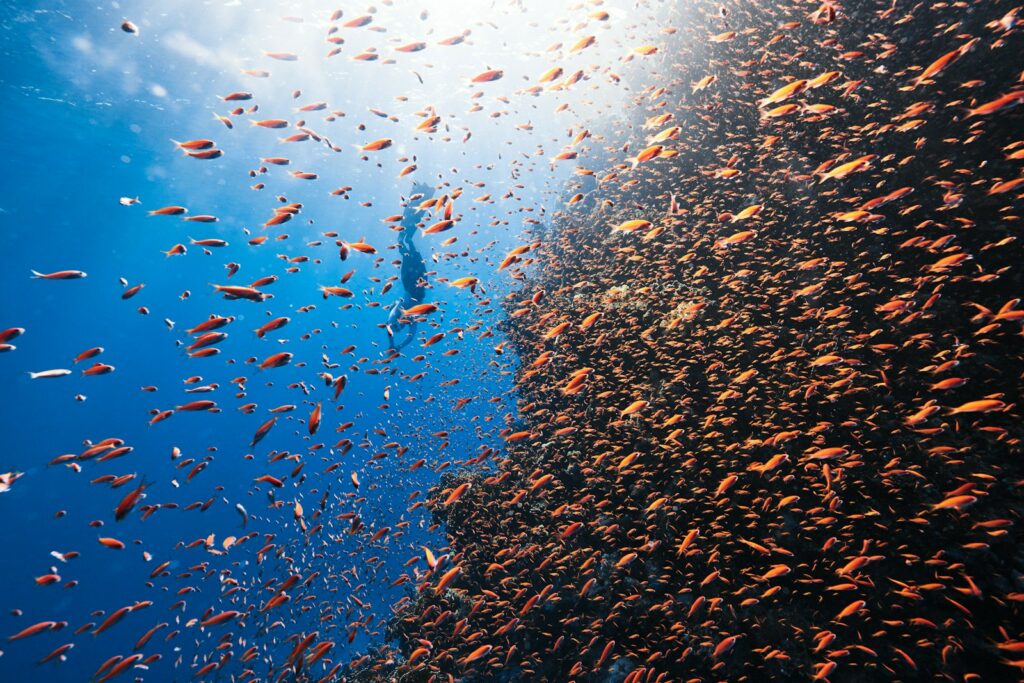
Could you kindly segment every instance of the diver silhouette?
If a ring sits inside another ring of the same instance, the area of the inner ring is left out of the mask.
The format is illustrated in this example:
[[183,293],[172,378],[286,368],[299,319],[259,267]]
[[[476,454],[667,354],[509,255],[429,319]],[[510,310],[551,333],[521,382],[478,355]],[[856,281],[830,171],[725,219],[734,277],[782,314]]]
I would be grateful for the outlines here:
[[[417,326],[416,322],[403,318],[403,311],[424,301],[426,286],[425,276],[426,268],[423,258],[414,240],[420,212],[411,203],[406,206],[401,223],[402,229],[399,245],[401,260],[400,277],[404,294],[391,308],[386,326],[389,349],[400,350],[410,343],[414,338]],[[420,183],[414,183],[411,195],[422,194],[426,199],[434,191],[430,186]],[[400,332],[406,336],[401,342],[396,341]]]

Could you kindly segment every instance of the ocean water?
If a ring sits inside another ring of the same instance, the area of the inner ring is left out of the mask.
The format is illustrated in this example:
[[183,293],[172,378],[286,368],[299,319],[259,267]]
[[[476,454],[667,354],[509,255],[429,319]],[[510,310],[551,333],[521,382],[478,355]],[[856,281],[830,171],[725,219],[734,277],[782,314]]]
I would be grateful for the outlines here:
[[[429,105],[448,118],[467,109],[467,79],[485,56],[464,65],[410,56],[392,67],[324,57],[328,9],[249,3],[188,3],[169,7],[44,2],[7,4],[4,21],[2,102],[12,132],[2,144],[10,165],[0,212],[9,246],[4,269],[3,323],[26,329],[3,360],[8,446],[2,469],[24,473],[3,497],[7,545],[0,572],[10,587],[0,630],[12,633],[40,620],[67,621],[61,632],[3,645],[2,679],[86,680],[110,655],[126,654],[149,627],[168,622],[143,651],[163,656],[141,675],[157,680],[188,680],[198,642],[218,637],[183,626],[217,601],[229,576],[251,587],[287,572],[284,561],[254,559],[267,534],[319,577],[310,612],[289,608],[288,627],[318,628],[321,604],[331,602],[339,634],[336,661],[382,641],[382,622],[404,589],[389,586],[418,545],[445,545],[422,510],[406,513],[408,494],[436,484],[441,463],[458,463],[498,445],[510,408],[514,354],[496,356],[501,299],[512,287],[489,277],[506,251],[529,239],[534,227],[523,220],[543,212],[546,185],[513,179],[518,157],[534,151],[528,135],[508,145],[500,123],[478,114],[471,145],[460,142],[469,126],[452,121],[450,134],[415,134],[412,112]],[[400,274],[398,235],[382,218],[402,211],[415,181],[429,183],[428,200],[461,185],[469,196],[512,194],[503,205],[462,206],[458,242],[444,249],[436,236],[415,236],[430,282],[424,299],[446,305],[423,324],[402,357],[388,361],[388,312],[403,300],[402,282],[381,294],[385,281]],[[311,515],[326,493],[328,517],[355,511],[370,531],[407,522],[401,536],[372,543],[333,520],[314,542],[303,543],[292,509],[298,499]],[[338,153],[317,142],[280,143],[290,132],[250,126],[249,119],[297,117],[296,108],[320,100],[341,115],[324,125],[325,110],[302,116],[341,147]],[[386,8],[390,33],[346,35],[370,47],[398,35],[436,35],[448,24],[463,29],[454,5],[426,22],[400,8]],[[217,357],[188,358],[188,330],[214,314],[234,317]],[[110,462],[83,462],[80,473],[49,461],[112,436],[135,449]],[[209,284],[243,284],[276,275],[268,302],[224,301]],[[178,503],[142,521],[138,511],[117,523],[111,512],[126,493],[146,481],[144,505]],[[154,602],[98,636],[71,632],[142,599]],[[200,161],[186,156],[170,139],[214,138],[224,157]],[[151,413],[199,399],[215,399],[222,412],[178,413],[150,426]],[[280,196],[302,204],[301,214],[280,229],[263,229]],[[345,262],[327,231],[375,245],[377,254],[352,253]],[[146,214],[169,204],[220,218],[214,224]],[[337,403],[320,376],[324,358],[349,381]],[[295,404],[254,449],[248,443],[273,407]],[[260,370],[244,361],[285,351],[296,354],[287,367]],[[321,298],[318,285],[334,285],[351,270],[352,299]],[[63,281],[30,279],[30,271],[81,269],[88,278]],[[226,113],[236,105],[259,105],[259,114],[239,116],[229,131],[210,112]],[[354,147],[390,135],[396,145],[363,161]],[[249,174],[268,156],[288,156],[292,163],[251,179]],[[63,642],[75,643],[65,663],[33,664]],[[304,425],[314,402],[323,404],[323,426],[314,440]],[[450,288],[442,282],[472,275],[484,279],[476,293]],[[253,333],[271,314],[292,320],[261,340]],[[218,556],[224,537],[259,534],[241,547]],[[119,489],[89,481],[108,474],[137,476]],[[68,377],[30,380],[27,372],[70,367]],[[116,367],[110,375],[82,376],[81,370],[98,360]],[[274,61],[261,53],[275,49],[296,51],[300,62]],[[253,623],[246,638],[264,654],[282,647],[265,644]],[[223,103],[217,96],[245,89],[255,93],[251,101]],[[128,545],[118,552],[98,545],[98,536],[118,537]],[[287,479],[282,489],[252,483],[266,473]],[[225,239],[229,246],[205,250],[188,239]],[[400,179],[400,155],[415,159],[416,172]],[[170,576],[150,582],[149,571],[166,560]],[[53,567],[61,578],[54,586],[33,583]],[[318,171],[316,182],[288,177],[287,170]],[[121,278],[145,288],[123,301]],[[102,346],[102,355],[74,365],[77,353]],[[272,70],[271,79],[245,77],[240,68]],[[437,331],[448,337],[427,349],[416,348]],[[126,17],[140,28],[137,36],[119,29]],[[262,233],[273,239],[255,248],[246,241]],[[296,25],[279,18],[292,12],[309,18]],[[329,448],[344,437],[353,442],[349,452]],[[188,248],[183,256],[162,254],[179,242]],[[50,551],[82,553],[65,564]],[[210,547],[179,548],[212,535]],[[267,464],[275,451],[299,458]],[[244,399],[231,379],[247,376]],[[182,509],[192,502],[211,503],[204,511]],[[187,389],[215,385],[210,393],[188,394]],[[353,188],[343,197],[328,192],[343,185]],[[259,406],[250,415],[238,411],[246,402]],[[252,515],[244,527],[236,503]],[[121,206],[120,197],[139,198],[139,204]],[[229,279],[225,264],[241,265]],[[188,481],[193,466],[208,465]],[[422,457],[428,466],[408,471]]]
[[269,2],[44,2],[5,2],[0,20],[0,111],[4,111],[0,325],[13,348],[0,353],[3,400],[0,680],[457,680],[1016,680],[1022,668],[1020,376],[1021,73],[1019,19],[1011,3],[556,2]]

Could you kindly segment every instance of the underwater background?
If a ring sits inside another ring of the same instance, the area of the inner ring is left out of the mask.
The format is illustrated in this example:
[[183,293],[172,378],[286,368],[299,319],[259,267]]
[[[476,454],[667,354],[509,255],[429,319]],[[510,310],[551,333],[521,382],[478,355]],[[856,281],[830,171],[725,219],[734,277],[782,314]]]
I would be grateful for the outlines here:
[[597,680],[1017,680],[1024,663],[1020,386],[1024,374],[1019,239],[1024,157],[1020,10],[1011,2],[461,2],[300,3],[184,1],[173,3],[6,2],[0,22],[0,102],[5,113],[0,329],[4,448],[0,463],[3,534],[0,680]]

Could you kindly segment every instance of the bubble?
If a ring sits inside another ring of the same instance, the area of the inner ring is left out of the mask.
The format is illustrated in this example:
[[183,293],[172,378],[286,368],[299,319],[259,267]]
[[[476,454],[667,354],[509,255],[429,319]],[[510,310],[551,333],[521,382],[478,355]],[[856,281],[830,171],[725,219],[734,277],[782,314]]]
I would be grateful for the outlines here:
[[92,44],[88,37],[84,36],[75,36],[71,42],[73,47],[80,52],[85,53],[90,53],[93,48]]

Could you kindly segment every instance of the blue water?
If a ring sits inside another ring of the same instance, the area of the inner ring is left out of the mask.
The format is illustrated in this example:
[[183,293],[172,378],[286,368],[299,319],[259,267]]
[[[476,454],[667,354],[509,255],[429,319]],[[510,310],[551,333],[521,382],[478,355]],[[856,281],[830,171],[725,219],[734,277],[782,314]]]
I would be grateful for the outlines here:
[[[539,135],[517,134],[514,125],[528,121],[564,136],[564,122],[525,107],[512,118],[488,115],[506,108],[489,95],[473,118],[466,81],[513,40],[487,27],[471,58],[439,56],[435,48],[391,66],[349,60],[359,44],[424,33],[418,13],[382,7],[391,35],[347,34],[346,55],[325,63],[324,23],[282,23],[271,4],[101,5],[47,2],[7,4],[0,34],[0,106],[7,124],[0,143],[5,164],[0,210],[4,249],[0,327],[24,327],[14,351],[0,355],[3,392],[1,472],[24,473],[0,499],[5,541],[0,563],[5,595],[0,632],[5,637],[41,620],[66,621],[64,629],[0,645],[0,680],[85,680],[110,656],[131,654],[138,637],[157,623],[169,622],[140,652],[163,658],[133,673],[149,680],[189,680],[225,632],[235,633],[235,656],[256,643],[280,664],[290,647],[282,635],[317,630],[338,642],[328,658],[343,663],[383,640],[382,623],[409,586],[389,587],[424,545],[441,555],[444,539],[422,508],[409,513],[407,497],[436,483],[439,471],[499,445],[515,407],[511,377],[516,358],[492,351],[500,342],[501,302],[518,284],[495,268],[509,249],[532,240],[534,223],[570,172],[536,158]],[[416,239],[430,272],[427,300],[441,305],[401,355],[387,364],[386,313],[401,296],[401,285],[382,295],[384,281],[398,275],[397,235],[381,219],[400,212],[414,180],[432,184],[439,194],[463,187],[458,229]],[[188,621],[213,612],[262,605],[271,594],[260,584],[285,580],[292,571],[320,577],[273,615],[284,622],[275,641],[258,631],[274,618],[202,630]],[[192,360],[184,351],[189,329],[214,313],[235,318],[217,356]],[[339,154],[316,142],[278,143],[286,132],[253,127],[245,119],[301,116],[343,149]],[[111,462],[81,461],[81,472],[49,461],[108,437],[122,438],[134,451]],[[264,303],[221,299],[209,284],[244,284],[267,275],[278,275]],[[177,503],[142,520],[139,508],[117,523],[112,510],[142,480],[149,484],[143,505]],[[453,124],[449,136],[413,134],[414,112],[432,103]],[[368,533],[348,535],[344,512],[356,512],[369,531],[409,521],[404,535],[367,545]],[[185,157],[169,139],[212,138],[225,155],[203,162]],[[151,413],[202,398],[216,400],[221,413],[180,413],[150,427]],[[100,635],[72,633],[142,599],[152,602]],[[293,518],[294,502],[301,501],[309,527],[325,491],[329,493],[321,533],[307,540]],[[304,205],[296,220],[264,232],[279,194]],[[146,214],[164,205],[187,205],[191,214],[215,214],[219,223],[197,223]],[[354,253],[343,263],[327,231],[377,246],[378,255]],[[318,376],[325,356],[349,382],[338,402]],[[248,444],[271,407],[295,404],[255,449]],[[213,547],[250,531],[260,535],[222,554],[182,546],[213,535]],[[260,371],[244,361],[282,351],[296,354],[290,366]],[[318,285],[334,285],[350,269],[353,299],[321,299]],[[391,136],[397,145],[362,162],[353,145]],[[63,281],[30,279],[30,271],[81,269],[87,279]],[[321,100],[347,115],[325,124],[322,111],[296,115],[295,107]],[[237,116],[231,131],[210,115],[254,103],[261,107],[256,115]],[[251,332],[271,315],[290,317],[292,323],[260,340]],[[251,179],[261,156],[287,155],[293,162]],[[271,554],[255,565],[266,534],[294,560],[291,565]],[[479,276],[487,293],[453,289],[442,281]],[[303,423],[317,401],[323,401],[323,425],[314,438]],[[271,499],[255,478],[266,473],[287,480]],[[65,662],[35,663],[62,643],[74,643]],[[235,603],[219,597],[229,577],[247,590]],[[105,376],[83,377],[80,370],[98,360],[117,368]],[[256,92],[253,102],[225,103],[216,98],[238,89]],[[293,63],[268,60],[262,50],[292,50],[302,57]],[[137,478],[116,490],[94,478],[132,473]],[[459,32],[459,13],[449,7],[450,31],[438,26],[430,40]],[[230,246],[205,252],[188,238],[226,239]],[[29,371],[70,368],[68,377],[29,380]],[[273,451],[295,453],[303,473],[290,477],[296,459],[267,462]],[[106,349],[98,358],[74,365],[72,358],[94,345]],[[508,80],[537,75],[514,62],[505,65]],[[122,551],[103,548],[97,537],[113,536],[128,544]],[[400,180],[401,156],[416,160],[418,171]],[[184,459],[209,462],[190,482]],[[421,350],[421,341],[437,331],[449,333],[439,344]],[[127,301],[119,277],[145,288]],[[266,80],[241,76],[239,68],[272,70]],[[141,27],[137,37],[118,30],[125,16]],[[62,578],[54,585],[34,584],[53,567]],[[356,443],[345,455],[330,448],[342,436]],[[316,171],[316,182],[291,178],[289,170]],[[154,567],[169,559],[169,576],[148,578]],[[79,557],[62,564],[50,552],[79,551]],[[245,229],[272,239],[251,248]],[[218,384],[213,393],[187,394],[187,387]],[[349,623],[368,619],[348,646]],[[181,242],[188,255],[167,257],[162,253]],[[328,192],[346,184],[353,187],[347,200]],[[372,107],[401,118],[399,124],[367,111]],[[240,263],[240,272],[228,279],[225,264]],[[243,398],[232,379],[248,377]],[[121,206],[120,197],[140,197],[141,204]],[[243,529],[237,503],[252,516]],[[411,473],[409,465],[421,457],[428,465]],[[258,406],[251,415],[237,409],[250,401]],[[399,458],[389,441],[410,449]],[[497,203],[471,202],[487,192]],[[259,657],[248,665],[267,674]],[[206,511],[184,507],[211,501]],[[335,622],[319,621],[328,607]],[[540,50],[550,37],[535,36]]]

